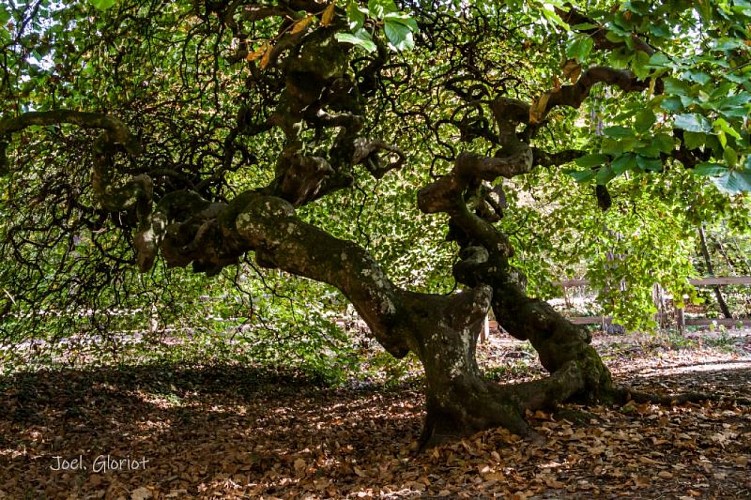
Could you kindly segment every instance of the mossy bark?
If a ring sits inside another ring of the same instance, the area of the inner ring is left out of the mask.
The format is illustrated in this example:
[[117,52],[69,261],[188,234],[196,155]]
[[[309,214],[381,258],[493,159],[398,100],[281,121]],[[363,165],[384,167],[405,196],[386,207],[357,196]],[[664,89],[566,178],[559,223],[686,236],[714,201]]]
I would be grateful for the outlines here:
[[[259,264],[331,284],[343,292],[370,327],[375,338],[394,356],[402,357],[411,351],[417,355],[425,369],[427,412],[422,441],[425,446],[501,425],[522,436],[535,436],[524,419],[524,411],[552,407],[571,398],[592,401],[606,393],[611,386],[609,373],[581,330],[569,323],[543,302],[527,298],[521,288],[506,278],[507,269],[488,260],[486,252],[457,264],[458,273],[469,287],[463,292],[444,296],[409,292],[394,285],[373,258],[355,243],[337,238],[299,219],[292,204],[280,198],[249,191],[225,206],[194,203],[196,214],[175,218],[169,203],[158,206],[153,218],[164,222],[160,244],[168,264],[183,266],[192,263],[201,267],[222,266],[243,253],[253,251]],[[491,306],[505,328],[518,338],[530,340],[550,374],[549,378],[520,385],[502,386],[484,379],[475,357],[477,340],[485,317]],[[192,233],[201,245],[189,244]]]
[[[590,403],[611,397],[613,389],[610,373],[580,330],[540,302],[516,295],[498,298],[502,291],[480,286],[471,293],[439,299],[413,295],[408,302],[412,316],[412,344],[425,369],[426,379],[427,414],[422,439],[422,446],[430,446],[452,438],[495,427],[504,427],[521,436],[538,437],[524,419],[525,410],[552,409],[560,403],[572,400]],[[550,376],[543,379],[515,385],[500,385],[486,380],[482,377],[475,358],[476,344],[485,314],[485,299],[504,312],[503,317],[510,318],[510,314],[517,314],[507,325],[531,340]],[[505,308],[511,303],[514,308]]]
[[553,375],[574,365],[583,377],[583,383],[577,395],[582,401],[590,401],[602,398],[607,399],[612,388],[612,379],[610,373],[591,344],[591,335],[581,327],[573,324],[558,313],[545,301],[527,297],[516,283],[505,281],[502,285],[497,287],[493,302],[493,308],[497,318],[504,329],[517,339],[530,341],[537,353],[544,368]]
[[427,413],[421,441],[423,447],[492,427],[502,426],[522,435],[529,435],[529,428],[522,417],[521,408],[516,401],[503,395],[499,387],[483,379],[475,357],[477,339],[493,292],[486,286],[452,296],[429,296],[418,294],[408,294],[403,302],[409,314],[410,345],[424,366],[426,379],[426,407]]

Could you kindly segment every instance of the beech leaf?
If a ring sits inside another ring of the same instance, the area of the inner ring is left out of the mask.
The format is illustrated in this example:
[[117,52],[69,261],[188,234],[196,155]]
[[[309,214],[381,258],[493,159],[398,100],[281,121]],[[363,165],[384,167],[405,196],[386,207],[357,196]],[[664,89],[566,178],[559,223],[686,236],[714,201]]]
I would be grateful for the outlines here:
[[[290,32],[292,34],[296,34],[306,29],[313,21],[316,17],[309,15],[294,23],[294,24]],[[323,20],[322,23],[323,25]]]
[[334,17],[336,4],[337,1],[333,0],[324,11],[321,20],[321,26],[326,27],[330,25]]

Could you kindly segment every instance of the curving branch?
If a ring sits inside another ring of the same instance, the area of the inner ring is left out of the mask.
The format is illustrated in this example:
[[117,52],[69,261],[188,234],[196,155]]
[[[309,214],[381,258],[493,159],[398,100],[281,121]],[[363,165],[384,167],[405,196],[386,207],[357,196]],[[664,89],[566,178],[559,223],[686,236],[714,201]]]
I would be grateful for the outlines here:
[[409,293],[397,287],[368,252],[354,242],[336,238],[324,231],[299,219],[292,204],[280,198],[249,190],[228,204],[210,203],[193,192],[172,193],[158,204],[152,217],[153,225],[141,239],[150,238],[160,249],[168,266],[186,266],[192,263],[194,270],[211,273],[236,262],[241,255],[253,250],[258,263],[264,267],[281,269],[290,273],[330,284],[343,292],[369,326],[376,339],[394,356],[403,357],[411,350],[417,352],[422,349],[416,340],[415,323],[428,318],[432,324],[436,315],[423,315],[423,309],[436,309],[452,329],[477,328],[489,305],[490,297],[487,287],[449,297]]
[[336,238],[312,225],[299,220],[290,204],[278,198],[249,192],[236,206],[244,205],[236,217],[234,223],[237,233],[256,254],[256,258],[262,266],[279,268],[291,273],[334,285],[345,294],[371,328],[377,339],[389,352],[398,357],[406,355],[410,348],[404,336],[395,335],[395,329],[403,313],[399,289],[391,282],[377,263],[364,249],[352,242]]
[[553,108],[557,106],[566,106],[578,108],[589,95],[592,87],[598,83],[604,83],[615,86],[626,92],[640,92],[650,87],[649,81],[640,80],[631,72],[627,70],[619,70],[607,67],[595,66],[583,72],[575,84],[562,86],[558,91],[551,91],[545,112],[549,112]]
[[276,168],[276,177],[270,192],[290,202],[295,206],[300,206],[316,199],[326,193],[324,187],[326,179],[334,175],[335,171],[326,159],[318,156],[307,156],[302,154],[296,144],[292,144],[284,149],[278,158]]
[[[390,171],[398,169],[402,167],[406,159],[405,153],[395,146],[388,144],[381,140],[376,140],[370,141],[362,137],[358,137],[354,142],[354,152],[352,160],[352,164],[364,164],[375,179],[380,179]],[[395,161],[382,165],[378,156],[378,151],[386,151],[394,154],[398,157]]]
[[[618,41],[612,41],[607,38],[608,31],[593,20],[582,13],[569,4],[566,10],[556,7],[556,13],[560,16],[562,20],[572,25],[598,25],[593,28],[578,30],[580,32],[588,35],[593,39],[595,47],[600,50],[611,50],[624,47],[628,44],[624,42]],[[637,35],[633,34],[631,40],[634,49],[644,52],[651,56],[657,50],[651,46]]]
[[[105,114],[67,110],[56,110],[43,112],[28,112],[15,117],[0,120],[0,138],[33,126],[47,126],[65,124],[72,124],[85,128],[102,129],[103,133],[94,145],[94,163],[92,175],[95,193],[102,207],[111,211],[124,210],[135,204],[145,205],[140,209],[143,217],[147,216],[150,208],[152,189],[151,180],[146,176],[139,176],[126,182],[124,186],[116,187],[111,167],[116,153],[122,150],[132,156],[138,156],[141,152],[141,147],[138,141],[130,132],[127,126],[119,119]],[[6,154],[7,143],[3,142],[0,148],[2,159],[0,165],[8,165]]]
[[510,127],[515,130],[517,124],[528,123],[529,119],[529,115],[530,105],[523,101],[502,96],[497,96],[490,104],[491,111],[496,121],[502,129]]
[[[139,235],[151,227],[151,214],[153,195],[153,183],[149,176],[141,175],[128,179],[121,183],[115,174],[115,156],[122,151],[134,157],[141,153],[141,146],[125,124],[117,118],[105,114],[67,110],[56,110],[43,112],[30,112],[14,117],[0,120],[0,138],[33,126],[47,126],[63,124],[72,124],[84,128],[103,129],[102,133],[93,146],[92,184],[95,197],[101,208],[112,213],[135,208],[139,231]],[[0,142],[0,170],[8,170],[8,161],[6,155],[7,142]],[[141,254],[155,253],[156,249],[150,240],[141,242],[137,240],[135,246],[141,245],[144,250]]]
[[564,150],[553,153],[548,152],[539,148],[534,147],[532,148],[533,158],[533,163],[535,166],[550,167],[559,166],[573,161],[582,156],[587,154],[585,151],[572,149]]
[[456,158],[454,166],[450,174],[441,177],[418,192],[418,207],[425,213],[445,212],[451,215],[459,214],[465,206],[463,195],[471,186],[479,185],[481,181],[493,181],[499,177],[509,178],[529,172],[533,166],[533,154],[531,149],[524,148],[519,151],[504,157],[486,157],[472,153],[462,153]]
[[[630,71],[600,66],[596,66],[583,71],[575,83],[545,92],[531,104],[500,95],[491,101],[490,107],[499,129],[499,141],[503,148],[515,150],[526,147],[526,143],[539,131],[539,124],[543,123],[547,114],[556,107],[565,106],[578,109],[588,97],[594,85],[602,83],[614,86],[625,92],[640,92],[649,88],[652,82],[640,80]],[[536,165],[538,160],[547,166],[553,165],[573,153],[567,153],[554,158],[537,150]],[[521,135],[516,131],[519,124],[528,125]],[[655,85],[655,92],[662,92],[661,83],[658,79]]]
[[0,121],[0,137],[11,134],[32,126],[46,126],[64,124],[73,124],[85,128],[103,129],[109,133],[109,143],[121,145],[131,156],[137,156],[142,152],[139,142],[130,132],[127,126],[120,120],[110,115],[88,112],[82,112],[70,110],[55,110],[42,112],[28,112],[12,118],[5,118]]

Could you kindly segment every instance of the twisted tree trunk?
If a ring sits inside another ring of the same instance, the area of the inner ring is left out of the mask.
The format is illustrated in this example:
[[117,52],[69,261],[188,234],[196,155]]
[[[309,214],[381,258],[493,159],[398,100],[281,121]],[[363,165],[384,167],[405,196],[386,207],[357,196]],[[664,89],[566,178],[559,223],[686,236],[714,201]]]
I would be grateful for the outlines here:
[[[425,368],[427,412],[422,441],[424,446],[500,425],[520,435],[535,436],[523,418],[526,410],[552,407],[572,398],[590,402],[613,393],[610,375],[582,330],[566,321],[544,302],[528,298],[513,278],[508,259],[514,253],[507,237],[492,224],[501,218],[505,203],[502,186],[489,183],[527,173],[537,164],[554,164],[571,160],[571,151],[552,155],[528,146],[536,125],[553,106],[579,106],[595,82],[606,82],[628,90],[644,88],[626,72],[595,67],[585,72],[576,85],[565,86],[534,106],[500,96],[491,105],[499,130],[496,141],[501,147],[493,158],[465,152],[457,156],[452,171],[419,191],[418,204],[423,213],[445,213],[450,217],[449,235],[460,247],[460,259],[452,270],[457,281],[466,287],[461,293],[445,296],[409,292],[394,285],[366,250],[352,242],[338,239],[298,218],[294,209],[353,183],[353,168],[361,164],[376,179],[404,163],[404,154],[386,143],[360,136],[364,117],[357,81],[349,68],[349,49],[335,41],[335,28],[324,28],[294,42],[288,58],[278,64],[286,76],[278,103],[265,126],[280,128],[287,140],[277,159],[274,179],[268,186],[241,194],[229,203],[213,203],[190,191],[168,192],[154,207],[152,182],[148,176],[117,180],[117,156],[124,152],[135,158],[141,150],[122,122],[105,116],[78,112],[31,113],[16,119],[0,121],[0,136],[34,125],[69,122],[106,131],[94,149],[96,162],[92,180],[99,203],[105,211],[134,210],[138,227],[134,242],[141,271],[151,269],[159,251],[169,266],[192,266],[195,271],[214,275],[226,266],[236,264],[242,255],[253,251],[258,264],[334,285],[349,299],[383,347],[397,358],[414,351]],[[476,345],[484,317],[492,306],[499,323],[517,339],[531,341],[550,377],[516,386],[501,386],[484,380],[475,358]],[[321,132],[332,127],[338,129],[327,155],[304,148],[299,135],[304,126]],[[239,117],[235,134],[246,133],[245,125]],[[392,161],[381,161],[378,152],[391,152]],[[527,125],[528,135],[516,133],[520,125]]]
[[[550,408],[573,397],[585,401],[592,401],[607,395],[612,386],[609,373],[581,330],[565,320],[545,303],[527,298],[516,284],[508,280],[502,269],[495,271],[485,270],[484,277],[491,276],[490,284],[476,283],[467,291],[448,296],[413,293],[399,289],[389,280],[375,261],[361,248],[353,243],[335,238],[320,230],[297,219],[290,204],[274,197],[252,195],[235,220],[237,233],[262,264],[332,284],[345,294],[371,328],[378,341],[397,358],[413,351],[423,364],[426,376],[427,415],[422,440],[427,446],[452,438],[501,425],[522,436],[533,435],[523,417],[525,410]],[[551,373],[550,378],[515,386],[500,386],[483,379],[475,358],[476,343],[486,314],[491,305],[502,325],[518,338],[529,339],[540,354],[542,363]]]
[[[561,317],[545,303],[527,298],[519,287],[508,278],[507,267],[500,267],[487,258],[463,259],[454,270],[469,287],[463,292],[446,296],[409,292],[394,285],[373,258],[355,243],[337,238],[299,219],[292,204],[282,199],[257,192],[247,192],[228,205],[191,203],[195,213],[174,220],[174,211],[159,203],[152,219],[163,222],[163,230],[156,236],[168,265],[184,266],[192,262],[194,267],[206,269],[224,265],[238,255],[253,250],[259,264],[331,284],[343,292],[369,326],[373,334],[389,353],[400,358],[413,351],[425,367],[427,412],[422,441],[425,446],[500,425],[522,436],[534,436],[523,417],[526,410],[552,407],[573,397],[589,402],[606,395],[611,386],[609,373],[581,331]],[[491,306],[503,326],[517,338],[530,340],[551,375],[546,379],[514,386],[501,386],[483,379],[475,358],[476,345],[483,321]],[[200,239],[201,245],[190,244],[191,238]]]
[[[507,259],[513,252],[507,238],[488,221],[502,208],[502,190],[482,188],[482,182],[531,170],[534,155],[528,147],[509,148],[505,155],[490,159],[466,153],[457,157],[454,172],[421,190],[418,202],[425,213],[446,212],[450,217],[450,232],[461,248],[461,258],[453,268],[455,278],[467,287],[463,292],[447,296],[413,293],[396,287],[370,255],[355,243],[337,238],[297,218],[294,207],[326,193],[325,176],[302,179],[294,190],[278,179],[269,187],[241,194],[229,203],[212,203],[187,190],[165,195],[152,210],[150,178],[134,178],[115,193],[110,168],[115,162],[116,147],[124,140],[100,141],[101,156],[93,179],[108,210],[136,207],[139,221],[135,241],[138,262],[143,270],[150,269],[159,250],[169,266],[193,266],[195,271],[214,274],[227,265],[234,265],[243,254],[254,251],[258,264],[331,284],[343,292],[369,326],[376,339],[396,358],[413,351],[423,364],[426,376],[427,413],[422,441],[425,446],[500,425],[520,435],[534,436],[523,417],[526,410],[551,407],[570,398],[592,401],[608,395],[612,389],[610,375],[580,329],[566,321],[542,301],[529,299],[512,279]],[[476,342],[490,306],[502,326],[518,339],[530,340],[551,377],[517,386],[501,386],[484,380],[475,358]],[[369,153],[357,153],[361,149],[380,149],[384,146],[360,141],[362,147],[354,149],[355,158],[364,162]],[[303,156],[288,166],[291,172],[307,162]],[[480,200],[475,214],[469,211],[472,195]],[[96,122],[92,126],[111,126]]]

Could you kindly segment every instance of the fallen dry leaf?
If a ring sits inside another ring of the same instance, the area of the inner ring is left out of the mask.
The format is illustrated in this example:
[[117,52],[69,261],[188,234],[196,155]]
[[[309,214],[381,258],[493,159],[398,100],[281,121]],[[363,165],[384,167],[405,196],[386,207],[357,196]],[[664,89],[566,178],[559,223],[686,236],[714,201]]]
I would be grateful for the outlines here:
[[[534,412],[529,416],[532,427],[547,440],[536,445],[498,428],[416,454],[423,416],[423,398],[418,385],[407,385],[388,391],[320,388],[295,382],[260,383],[254,370],[236,366],[184,368],[127,367],[124,371],[101,368],[28,374],[0,385],[0,444],[0,496],[62,498],[190,498],[361,498],[411,496],[531,498],[620,498],[625,495],[650,498],[746,498],[750,487],[748,473],[751,444],[751,413],[731,401],[662,406],[631,403],[629,413],[621,407],[563,405],[558,413]],[[716,371],[664,373],[690,364],[734,361],[730,354],[707,351],[662,351],[662,369],[652,353],[660,346],[646,347],[644,357],[620,357],[614,347],[600,346],[611,357],[615,377],[639,390],[666,393],[714,391],[749,398],[751,368],[739,362]],[[83,457],[88,466],[98,453],[149,459],[145,469],[98,474],[50,472],[53,456]],[[503,364],[517,344],[481,346],[482,364],[495,357]],[[507,381],[524,379],[543,372],[536,364],[520,373],[509,372]]]

